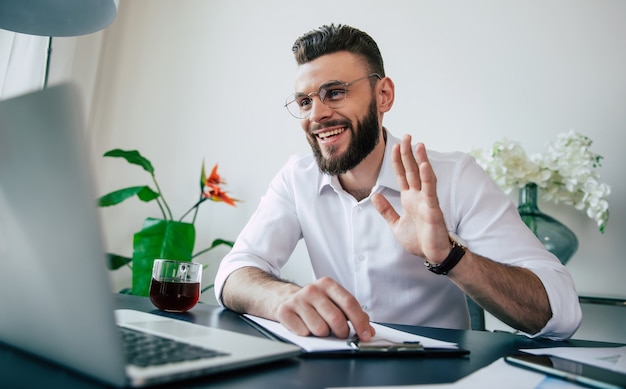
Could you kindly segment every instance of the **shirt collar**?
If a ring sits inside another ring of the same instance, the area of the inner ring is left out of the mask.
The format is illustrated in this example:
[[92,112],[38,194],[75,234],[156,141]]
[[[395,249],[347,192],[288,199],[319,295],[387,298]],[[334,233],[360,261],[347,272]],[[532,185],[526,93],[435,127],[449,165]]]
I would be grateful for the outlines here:
[[393,145],[401,143],[400,139],[393,136],[386,129],[387,133],[387,140],[381,168],[378,179],[373,189],[373,193],[381,190],[378,188],[385,187],[399,192],[400,190],[399,185],[393,168],[391,156]]
[[[391,153],[393,145],[400,143],[400,139],[392,136],[390,132],[385,129],[387,132],[387,137],[382,164],[378,179],[372,191],[372,193],[380,191],[380,189],[385,187],[399,192],[400,190],[393,168],[391,160]],[[339,189],[341,186],[337,176],[333,176],[323,173],[320,178],[318,192],[320,195],[326,187]]]

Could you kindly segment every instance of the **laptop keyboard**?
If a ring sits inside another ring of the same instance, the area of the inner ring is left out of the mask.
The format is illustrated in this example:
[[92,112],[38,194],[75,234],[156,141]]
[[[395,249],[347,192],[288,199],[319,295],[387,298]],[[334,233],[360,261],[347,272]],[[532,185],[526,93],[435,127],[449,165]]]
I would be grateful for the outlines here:
[[123,340],[125,356],[128,363],[141,367],[157,366],[172,363],[229,355],[219,351],[196,346],[186,343],[141,332],[123,327],[118,327],[121,331]]

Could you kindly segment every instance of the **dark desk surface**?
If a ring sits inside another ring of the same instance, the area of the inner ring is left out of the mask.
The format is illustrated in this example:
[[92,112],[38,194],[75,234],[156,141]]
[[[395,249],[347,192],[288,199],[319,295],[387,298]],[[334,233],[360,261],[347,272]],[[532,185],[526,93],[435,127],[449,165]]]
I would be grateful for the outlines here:
[[[450,358],[296,358],[288,360],[177,383],[170,387],[249,388],[318,388],[348,386],[403,385],[453,382],[485,366],[508,353],[520,348],[531,348],[565,346],[611,346],[615,344],[577,340],[562,342],[529,339],[523,336],[504,333],[439,329],[434,328],[392,325],[392,327],[424,336],[458,343],[460,347],[471,351],[470,357]],[[0,381],[9,388],[52,387],[75,388],[100,388],[100,384],[69,371],[0,344]],[[154,309],[148,298],[115,294],[118,308],[128,308],[170,316],[204,325],[222,328],[258,336],[262,336],[236,314],[212,305],[200,304],[187,314],[166,314]]]

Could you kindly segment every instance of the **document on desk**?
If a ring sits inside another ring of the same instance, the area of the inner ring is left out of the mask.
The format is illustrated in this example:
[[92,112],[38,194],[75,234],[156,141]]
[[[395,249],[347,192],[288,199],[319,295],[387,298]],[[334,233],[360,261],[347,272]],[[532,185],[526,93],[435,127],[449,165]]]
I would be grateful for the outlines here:
[[[500,358],[489,365],[453,383],[420,385],[386,386],[367,387],[366,389],[461,389],[470,388],[493,389],[501,389],[506,381],[506,388],[535,389],[572,389],[581,388],[580,385],[540,373],[513,366],[505,362],[503,358]],[[566,347],[531,349],[523,349],[522,351],[539,355],[544,354],[555,355],[619,372],[626,373],[626,346],[620,347]],[[335,389],[345,389],[343,388],[331,388]]]
[[[274,336],[280,339],[288,341],[299,346],[307,353],[323,353],[347,351],[345,352],[355,351],[349,340],[355,333],[352,328],[348,339],[342,339],[332,336],[326,337],[304,336],[298,336],[277,322],[246,314],[244,317],[256,324],[255,327],[262,332],[269,336]],[[371,341],[387,341],[400,344],[405,343],[409,345],[419,343],[427,352],[432,349],[439,350],[444,353],[454,354],[455,349],[459,354],[468,353],[464,350],[459,350],[457,343],[447,342],[417,335],[398,330],[378,324],[372,322],[372,325],[376,331],[376,335]]]
[[[387,386],[369,386],[361,389],[465,389],[469,388],[492,389],[500,389],[504,388],[511,389],[581,389],[580,385],[555,378],[550,377],[543,374],[518,368],[510,365],[505,362],[503,358],[500,358],[489,365],[453,383],[413,385]],[[330,389],[348,389],[340,387],[327,388]],[[351,389],[358,389],[353,387]]]

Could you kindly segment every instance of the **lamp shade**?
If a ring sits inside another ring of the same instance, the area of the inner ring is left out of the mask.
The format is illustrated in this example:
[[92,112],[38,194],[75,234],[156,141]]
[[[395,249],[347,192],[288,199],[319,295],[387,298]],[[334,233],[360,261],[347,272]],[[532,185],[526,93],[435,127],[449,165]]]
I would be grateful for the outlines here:
[[0,29],[3,29],[26,34],[53,37],[65,37],[89,34],[100,30],[108,26],[115,18],[117,11],[118,0],[1,0],[0,5]]

